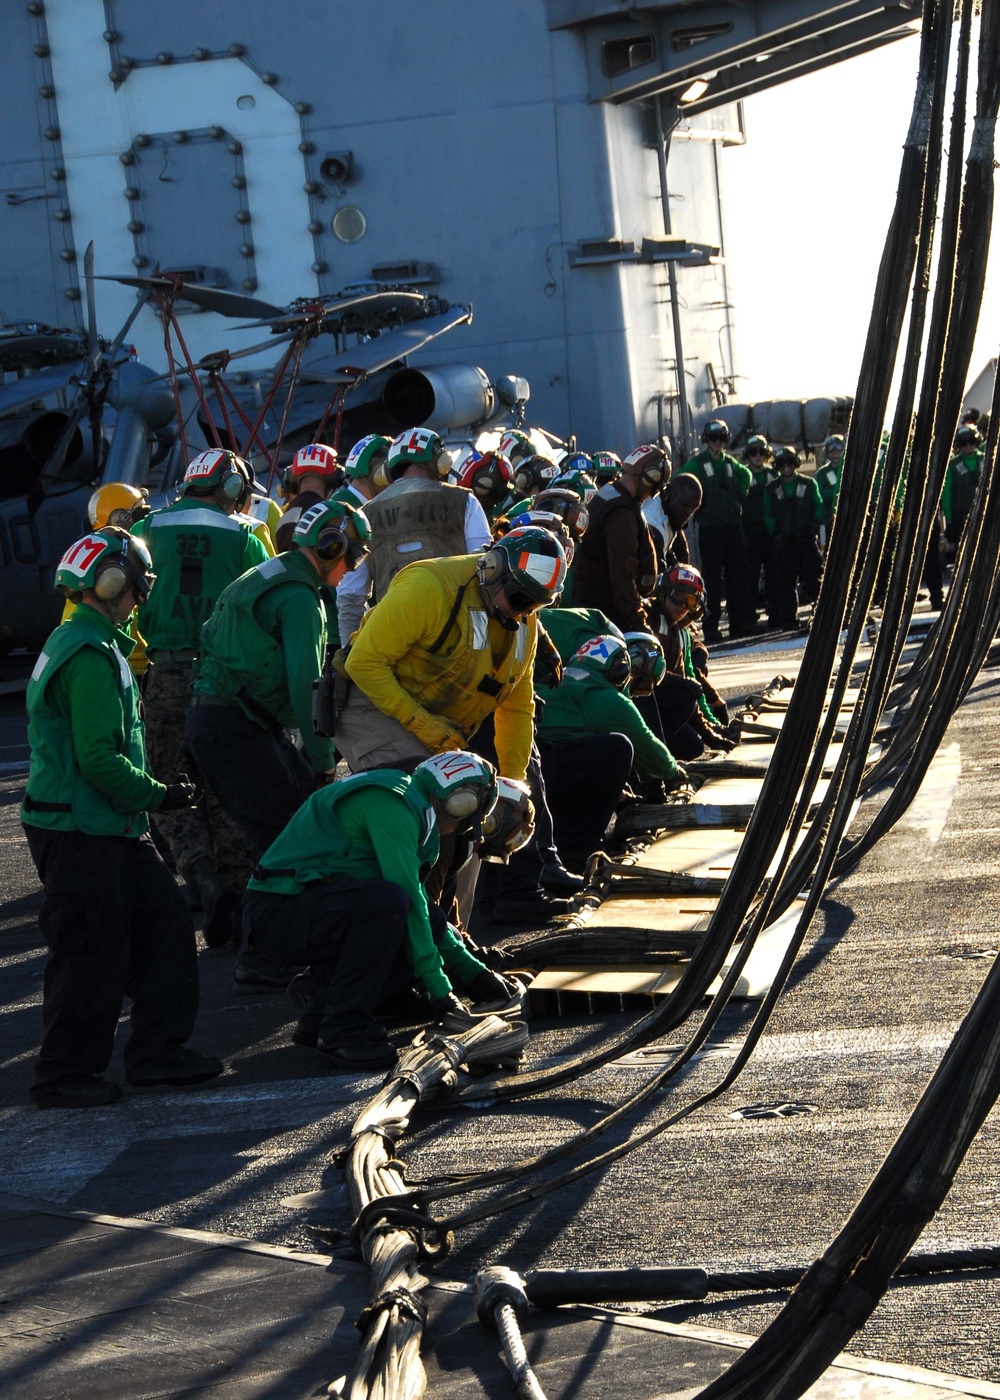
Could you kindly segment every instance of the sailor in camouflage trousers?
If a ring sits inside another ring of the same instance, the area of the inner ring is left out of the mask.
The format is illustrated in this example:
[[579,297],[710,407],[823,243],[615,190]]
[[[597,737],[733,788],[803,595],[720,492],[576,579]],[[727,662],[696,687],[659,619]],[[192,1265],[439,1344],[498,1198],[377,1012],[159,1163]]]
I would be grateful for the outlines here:
[[[155,814],[155,823],[169,845],[179,872],[189,884],[198,886],[199,862],[207,860],[226,884],[239,891],[245,887],[252,867],[245,838],[237,824],[226,813],[208,788],[199,807]],[[161,781],[176,782],[183,771],[195,776],[197,769],[185,746],[184,721],[192,693],[193,661],[176,652],[161,652],[150,669],[144,697],[146,716],[146,749],[152,771],[172,775]]]

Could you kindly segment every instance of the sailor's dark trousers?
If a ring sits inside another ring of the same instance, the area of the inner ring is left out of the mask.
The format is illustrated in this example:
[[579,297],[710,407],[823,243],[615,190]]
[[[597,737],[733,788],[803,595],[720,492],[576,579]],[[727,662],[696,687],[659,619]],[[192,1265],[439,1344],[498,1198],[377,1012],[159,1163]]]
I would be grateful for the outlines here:
[[103,1074],[109,1062],[125,996],[132,998],[130,1037],[124,1049],[125,1071],[163,1056],[186,1041],[194,1028],[199,996],[195,930],[185,899],[149,837],[94,836],[75,831],[53,831],[25,824],[28,846],[45,891],[38,924],[49,951],[43,982],[43,1035],[32,1096],[70,1076]]
[[374,1006],[413,977],[403,952],[410,904],[409,894],[394,882],[339,877],[310,885],[297,895],[250,891],[244,908],[244,938],[251,951],[274,963],[310,966],[316,976],[317,986],[323,988],[315,1009],[320,1015],[319,1036],[329,1043],[361,1037],[384,1039],[384,1029],[372,1014]]

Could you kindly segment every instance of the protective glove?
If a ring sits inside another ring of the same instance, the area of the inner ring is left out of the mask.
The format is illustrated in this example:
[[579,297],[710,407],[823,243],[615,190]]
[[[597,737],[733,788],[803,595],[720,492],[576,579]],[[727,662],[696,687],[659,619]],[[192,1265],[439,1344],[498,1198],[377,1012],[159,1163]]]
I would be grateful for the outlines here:
[[201,789],[184,774],[180,774],[178,782],[168,785],[162,802],[156,811],[163,812],[177,811],[195,806],[201,799],[202,794]]
[[686,786],[691,786],[691,780],[687,771],[682,765],[678,764],[676,774],[664,780],[664,787],[667,792],[675,792]]
[[454,1029],[470,1028],[479,1023],[480,1018],[469,1011],[461,1000],[452,992],[441,998],[432,999],[430,1003],[430,1015],[433,1022],[447,1024],[447,1028]]
[[463,735],[445,720],[419,707],[410,718],[406,726],[416,738],[434,753],[465,749],[466,743]]
[[516,984],[499,973],[485,967],[466,983],[466,988],[475,1003],[502,1001],[506,1002],[520,996],[520,989]]
[[722,731],[707,726],[702,738],[706,746],[714,750],[729,752],[737,746],[737,741]]
[[444,997],[432,997],[430,1004],[430,1021],[444,1021],[445,1016],[468,1016],[469,1013],[465,1006],[465,1002],[459,1001],[453,990]]
[[498,946],[477,950],[476,955],[493,971],[500,972],[505,968],[514,965],[514,957],[513,953]]

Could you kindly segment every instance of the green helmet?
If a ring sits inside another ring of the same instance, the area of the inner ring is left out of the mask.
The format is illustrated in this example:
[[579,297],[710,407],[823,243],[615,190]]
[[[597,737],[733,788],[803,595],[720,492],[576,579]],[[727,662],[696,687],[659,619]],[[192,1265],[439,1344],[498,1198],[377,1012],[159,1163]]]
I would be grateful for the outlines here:
[[232,451],[220,448],[210,448],[197,454],[188,465],[180,488],[183,495],[205,496],[220,491],[226,499],[236,501],[258,486],[250,463]]
[[623,639],[609,633],[590,637],[580,646],[567,663],[567,674],[571,674],[574,668],[581,667],[586,671],[595,672],[611,683],[618,690],[622,690],[629,680],[631,672],[630,653]]
[[137,603],[144,603],[154,580],[151,557],[144,542],[121,528],[109,526],[82,537],[70,546],[58,564],[55,576],[55,586],[72,596],[92,589],[102,601],[113,602],[122,596],[130,586],[134,587]]
[[567,489],[576,492],[581,502],[587,505],[597,492],[597,486],[592,476],[583,469],[573,469],[565,471],[561,470],[551,484],[552,489]]
[[643,631],[635,631],[624,634],[631,662],[631,677],[630,692],[633,697],[649,695],[666,674],[666,664],[661,644],[653,634]]
[[441,753],[425,760],[414,769],[411,780],[433,804],[439,817],[458,819],[462,830],[473,828],[477,840],[481,836],[484,818],[493,810],[498,798],[497,774],[491,763],[472,752],[458,750]]
[[621,474],[622,466],[620,457],[615,453],[609,450],[600,450],[592,454],[594,470],[593,475],[598,487],[605,485],[614,480]]
[[331,499],[319,502],[304,511],[295,526],[292,535],[292,547],[312,549],[325,563],[334,564],[346,556],[348,570],[353,571],[357,565],[369,552],[371,536],[370,524],[363,511],[342,500]]
[[503,433],[498,446],[498,450],[515,466],[520,462],[528,459],[536,455],[536,450],[529,435],[518,429],[509,429]]
[[377,434],[368,434],[352,447],[344,463],[344,473],[349,478],[357,478],[371,476],[380,463],[384,463],[390,446],[390,440]]
[[[562,589],[567,567],[565,553],[558,539],[547,530],[536,526],[514,529],[499,539],[480,557],[477,566],[479,582],[491,601],[501,592],[514,613],[529,613],[552,602]],[[516,630],[516,621],[505,614],[494,612],[494,617],[510,630]]]
[[449,475],[453,462],[453,457],[440,436],[432,430],[414,427],[405,430],[393,439],[387,451],[386,470],[390,479],[394,481],[411,466],[420,466],[444,479]]
[[765,463],[772,457],[772,450],[766,437],[760,434],[752,434],[746,441],[743,452],[743,457],[746,462],[751,455],[760,455]]

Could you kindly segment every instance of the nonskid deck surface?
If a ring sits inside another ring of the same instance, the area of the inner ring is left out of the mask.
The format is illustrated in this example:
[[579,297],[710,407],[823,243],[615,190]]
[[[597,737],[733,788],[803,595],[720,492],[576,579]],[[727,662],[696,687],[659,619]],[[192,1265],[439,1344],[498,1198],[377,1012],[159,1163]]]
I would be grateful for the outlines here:
[[[72,1213],[14,1197],[0,1197],[0,1251],[5,1305],[0,1323],[0,1382],[5,1393],[29,1400],[54,1400],[69,1393],[108,1400],[201,1395],[238,1400],[307,1400],[348,1373],[357,1351],[353,1320],[367,1301],[367,1269],[330,1263],[327,1258],[206,1232],[172,1229],[126,1218]],[[535,1313],[524,1332],[528,1354],[550,1400],[584,1394],[634,1400],[637,1373],[650,1377],[661,1400],[685,1400],[727,1369],[751,1339],[723,1331],[614,1315],[598,1308],[573,1307],[554,1313]],[[424,1349],[429,1395],[471,1400],[510,1393],[509,1378],[498,1356],[495,1337],[477,1322],[470,1290],[459,1285],[433,1284],[426,1290],[431,1344]],[[951,1377],[844,1356],[808,1394],[815,1400],[954,1400],[961,1396],[1000,1397],[1000,1386],[960,1382]]]
[[[466,1283],[485,1261],[515,1267],[689,1264],[715,1270],[808,1264],[836,1232],[901,1128],[969,1004],[995,951],[1000,851],[993,750],[1000,705],[995,672],[986,670],[953,724],[933,789],[851,877],[830,891],[767,1033],[738,1082],[710,1106],[599,1176],[584,1179],[534,1206],[462,1229],[452,1255],[430,1272],[436,1285]],[[0,910],[0,1177],[8,1190],[52,1210],[95,1212],[238,1236],[311,1253],[321,1247],[307,1225],[349,1227],[349,1210],[333,1157],[379,1080],[332,1077],[310,1052],[287,1043],[292,1011],[282,998],[235,996],[229,955],[201,952],[203,1003],[197,1043],[229,1057],[231,1072],[199,1092],[131,1092],[122,1104],[88,1113],[40,1114],[24,1101],[38,1038],[42,949],[37,929],[37,888],[16,819],[24,769],[0,770],[0,871],[7,902]],[[213,1250],[153,1246],[155,1258],[137,1295],[128,1293],[144,1270],[131,1255],[108,1265],[111,1295],[86,1280],[75,1245],[34,1230],[31,1250],[8,1249],[11,1216],[0,1221],[7,1331],[19,1386],[0,1389],[32,1399],[64,1393],[71,1358],[82,1395],[198,1393],[312,1396],[346,1370],[358,1344],[353,1326],[366,1276],[351,1268],[270,1257],[255,1289],[223,1287],[209,1302]],[[690,1396],[733,1357],[732,1334],[756,1335],[781,1308],[782,1294],[715,1296],[702,1303],[661,1304],[644,1324],[574,1313],[531,1314],[529,1347],[549,1396],[593,1395]],[[850,1348],[882,1366],[915,1365],[973,1381],[829,1372],[817,1396],[1000,1395],[1000,1281],[990,1272],[894,1285]],[[399,1150],[415,1179],[512,1162],[563,1141],[647,1081],[654,1068],[682,1046],[694,1020],[638,1056],[627,1056],[561,1089],[500,1109],[465,1108],[415,1119]],[[424,1348],[432,1396],[506,1395],[509,1388],[465,1293],[430,1294],[431,1317]],[[998,1119],[993,1112],[946,1202],[918,1244],[922,1252],[997,1243],[995,1167]],[[632,1023],[638,1011],[627,1007],[535,1016],[527,1066],[555,1065]],[[714,1084],[736,1052],[754,1002],[734,1003],[663,1103],[672,1108]],[[23,721],[16,702],[0,701],[0,759],[23,760]],[[698,937],[715,899],[657,900]],[[147,1384],[139,1377],[141,1318],[164,1363]],[[734,1117],[744,1106],[803,1103],[808,1112],[774,1119]],[[641,902],[624,899],[602,905],[600,917],[638,927]],[[26,1314],[8,1262],[16,1254],[43,1312]],[[796,659],[755,654],[756,689]],[[75,1322],[55,1295],[65,1288],[83,1307]],[[709,1329],[708,1352],[696,1358],[691,1329]],[[324,1204],[305,1210],[294,1198],[318,1191]],[[266,1272],[279,1266],[309,1276],[302,1283]],[[738,664],[720,657],[715,674]]]

